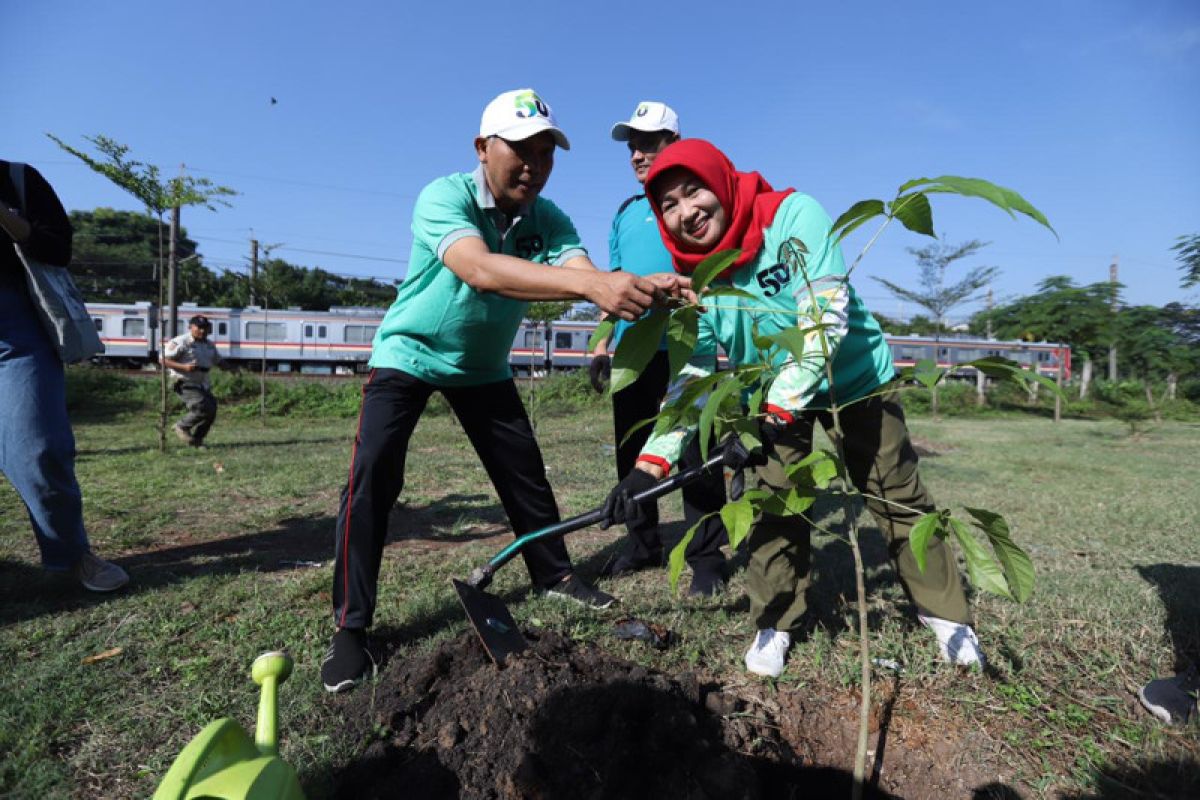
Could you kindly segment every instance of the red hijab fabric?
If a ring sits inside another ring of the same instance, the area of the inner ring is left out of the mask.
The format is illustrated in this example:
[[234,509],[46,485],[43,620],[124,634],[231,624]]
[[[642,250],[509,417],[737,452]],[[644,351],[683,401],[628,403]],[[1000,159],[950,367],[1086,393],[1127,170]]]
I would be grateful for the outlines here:
[[[776,192],[758,172],[738,172],[725,154],[705,139],[682,139],[670,145],[658,154],[646,177],[647,196],[657,219],[663,242],[671,255],[675,270],[682,274],[691,274],[700,262],[713,253],[735,248],[743,251],[733,265],[718,277],[726,278],[757,256],[763,245],[764,228],[771,223],[781,203],[794,189],[790,188]],[[728,226],[720,242],[708,252],[683,251],[664,225],[662,212],[654,196],[653,185],[657,177],[676,167],[686,169],[704,183],[716,196],[726,214]]]

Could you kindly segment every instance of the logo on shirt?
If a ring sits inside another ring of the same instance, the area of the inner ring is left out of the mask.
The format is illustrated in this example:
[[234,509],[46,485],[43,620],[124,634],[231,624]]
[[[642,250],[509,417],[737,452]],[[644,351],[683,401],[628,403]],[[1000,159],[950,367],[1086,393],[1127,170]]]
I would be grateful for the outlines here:
[[540,116],[549,118],[549,110],[547,106],[535,92],[529,91],[520,93],[514,98],[514,102],[516,109],[516,116],[519,118],[531,118]]
[[777,263],[760,271],[756,275],[757,283],[763,288],[765,297],[771,297],[779,293],[789,280],[789,271],[787,265],[783,263]]
[[516,241],[514,247],[515,252],[518,257],[528,260],[534,255],[541,252],[545,246],[541,235],[534,234],[529,236],[519,237]]

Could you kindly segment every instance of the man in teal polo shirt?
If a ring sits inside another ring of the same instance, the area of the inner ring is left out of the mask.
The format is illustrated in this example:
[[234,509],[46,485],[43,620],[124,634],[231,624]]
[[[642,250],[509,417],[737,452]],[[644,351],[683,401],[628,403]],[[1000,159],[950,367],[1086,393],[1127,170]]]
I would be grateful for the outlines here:
[[[474,146],[480,166],[472,173],[458,173],[433,181],[419,195],[413,213],[413,240],[408,274],[376,334],[348,478],[338,513],[333,601],[336,631],[322,665],[322,681],[329,692],[345,691],[367,676],[375,667],[365,645],[365,630],[372,624],[388,516],[402,490],[407,444],[431,393],[438,391],[447,399],[481,459],[517,536],[559,522],[558,511],[539,450],[507,365],[509,350],[530,300],[588,300],[621,319],[636,319],[660,296],[681,294],[689,284],[672,273],[649,278],[599,271],[590,261],[569,218],[540,193],[552,170],[556,147],[570,148],[549,107],[531,88],[502,93],[486,106]],[[573,600],[595,608],[607,608],[615,599],[587,584],[573,572],[562,538],[525,546],[522,553],[535,586],[550,596]]]
[[[720,591],[725,581],[725,559],[719,548],[726,532],[717,513],[725,502],[724,478],[719,473],[682,489],[685,522],[689,528],[706,516],[687,547],[686,560],[693,574],[688,594],[708,597]],[[651,431],[651,426],[634,427],[657,414],[669,383],[669,366],[665,341],[636,381],[612,396],[616,464],[618,479],[627,477]],[[609,241],[610,268],[638,275],[646,275],[673,270],[669,253],[664,246],[646,194],[639,193],[623,201],[613,221]],[[658,152],[681,137],[677,113],[663,102],[645,101],[638,104],[629,120],[616,123],[611,130],[612,140],[627,143],[635,179],[642,185]],[[662,565],[673,542],[664,540],[660,533],[657,502],[646,502],[638,518],[625,521],[628,535],[619,554],[605,568],[613,576]],[[600,392],[611,367],[608,348],[615,348],[631,323],[618,320],[610,342],[600,342],[594,351],[590,369],[593,386]],[[684,456],[684,468],[701,462],[698,439]]]

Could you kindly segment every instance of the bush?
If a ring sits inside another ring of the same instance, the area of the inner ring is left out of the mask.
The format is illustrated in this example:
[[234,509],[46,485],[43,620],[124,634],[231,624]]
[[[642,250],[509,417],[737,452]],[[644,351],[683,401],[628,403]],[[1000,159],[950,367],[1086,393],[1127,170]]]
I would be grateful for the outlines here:
[[[572,413],[583,409],[606,408],[609,402],[606,395],[598,393],[592,388],[586,368],[556,372],[535,382],[536,402],[536,414],[561,414]],[[527,408],[530,404],[529,385],[528,379],[518,379],[518,389]]]
[[84,364],[67,367],[66,373],[66,398],[68,413],[74,416],[109,416],[139,412],[157,407],[159,395],[159,384],[152,373],[145,378],[134,377],[100,367]]

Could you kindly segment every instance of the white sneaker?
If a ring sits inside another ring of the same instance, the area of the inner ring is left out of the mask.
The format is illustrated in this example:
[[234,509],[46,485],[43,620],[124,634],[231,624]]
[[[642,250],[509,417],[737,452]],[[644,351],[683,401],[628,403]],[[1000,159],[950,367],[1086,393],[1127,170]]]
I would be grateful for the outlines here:
[[129,576],[120,566],[102,559],[90,551],[86,551],[74,568],[74,573],[84,587],[92,592],[110,592],[121,588],[129,582]]
[[748,671],[760,675],[773,678],[778,677],[783,671],[787,652],[791,643],[790,633],[771,629],[758,630],[754,642],[745,655],[745,664]]
[[986,660],[977,637],[971,626],[920,613],[917,617],[923,624],[933,630],[937,638],[941,657],[944,662],[962,666],[979,665],[982,669],[986,664]]

